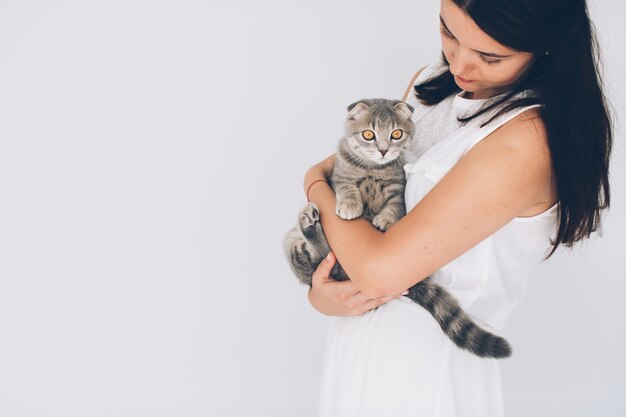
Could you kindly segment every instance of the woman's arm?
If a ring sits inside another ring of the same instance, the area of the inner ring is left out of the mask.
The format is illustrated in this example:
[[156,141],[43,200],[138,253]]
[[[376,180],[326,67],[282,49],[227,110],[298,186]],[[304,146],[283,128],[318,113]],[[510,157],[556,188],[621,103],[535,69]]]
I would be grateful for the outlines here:
[[[325,182],[316,182],[309,191],[309,198],[319,207],[322,226],[330,246],[347,274],[357,287],[371,298],[397,294],[412,286],[473,247],[528,208],[542,201],[542,186],[551,180],[551,162],[543,124],[532,109],[519,115],[490,134],[470,150],[433,188],[409,213],[384,233],[380,232],[364,219],[344,220],[335,215],[336,198],[332,190]],[[311,168],[305,178],[305,188],[316,175],[320,175],[321,166]]]

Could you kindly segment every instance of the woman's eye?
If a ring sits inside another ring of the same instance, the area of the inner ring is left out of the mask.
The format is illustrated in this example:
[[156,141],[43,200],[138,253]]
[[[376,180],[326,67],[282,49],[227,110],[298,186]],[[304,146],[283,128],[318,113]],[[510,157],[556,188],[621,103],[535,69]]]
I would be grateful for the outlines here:
[[489,65],[493,65],[497,64],[502,61],[500,60],[489,60],[485,59],[481,54],[480,57],[481,60]]
[[362,132],[362,137],[366,140],[370,140],[374,139],[375,135],[373,131],[370,130],[366,130]]
[[403,134],[403,132],[401,129],[397,129],[393,131],[392,130],[391,137],[394,139],[398,139],[402,138]]
[[[445,29],[444,27],[440,26],[440,31],[443,36],[449,39],[455,40],[454,36]],[[491,60],[485,59],[483,55],[479,55],[480,59],[488,65],[495,65],[501,62],[501,60]]]
[[447,31],[444,27],[440,26],[440,31],[442,35],[450,39],[455,39],[454,36]]

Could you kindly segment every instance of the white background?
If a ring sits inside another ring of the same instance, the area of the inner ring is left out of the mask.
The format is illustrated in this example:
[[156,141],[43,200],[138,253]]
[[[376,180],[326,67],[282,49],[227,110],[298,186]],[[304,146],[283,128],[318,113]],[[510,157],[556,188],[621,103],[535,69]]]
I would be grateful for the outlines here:
[[[305,288],[292,276],[282,253],[282,239],[305,200],[301,185],[305,169],[335,151],[347,105],[364,97],[400,98],[415,71],[439,58],[438,1],[399,0],[305,1],[19,1],[0,1],[0,417],[41,416],[316,416],[328,318],[308,305]],[[502,364],[507,416],[622,416],[626,414],[625,304],[625,149],[622,123],[626,56],[623,52],[625,6],[617,0],[594,0],[589,4],[603,50],[607,96],[615,106],[618,119],[611,177],[614,203],[604,219],[604,235],[572,250],[561,250],[540,268],[522,305],[513,313],[505,332],[516,353]]]

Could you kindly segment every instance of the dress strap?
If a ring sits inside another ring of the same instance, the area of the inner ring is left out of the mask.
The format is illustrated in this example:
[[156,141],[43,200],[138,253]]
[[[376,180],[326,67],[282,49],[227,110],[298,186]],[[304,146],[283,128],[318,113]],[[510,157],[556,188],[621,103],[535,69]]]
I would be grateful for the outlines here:
[[498,128],[506,123],[511,120],[518,115],[529,109],[543,106],[540,104],[533,104],[531,105],[525,106],[511,111],[494,120],[490,123],[484,127],[478,130],[478,135],[472,139],[466,148],[464,154],[466,154],[471,149],[478,143]]

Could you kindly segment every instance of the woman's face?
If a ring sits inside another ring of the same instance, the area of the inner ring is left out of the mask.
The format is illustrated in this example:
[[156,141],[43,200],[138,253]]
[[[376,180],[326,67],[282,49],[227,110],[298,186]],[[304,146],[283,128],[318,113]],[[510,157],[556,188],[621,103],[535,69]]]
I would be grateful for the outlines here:
[[481,30],[471,18],[451,0],[441,0],[440,19],[440,28],[443,52],[450,65],[450,70],[454,77],[455,81],[460,88],[471,93],[468,98],[478,99],[492,97],[492,88],[508,85],[516,80],[533,61],[533,53],[519,52],[510,49],[499,43]]

